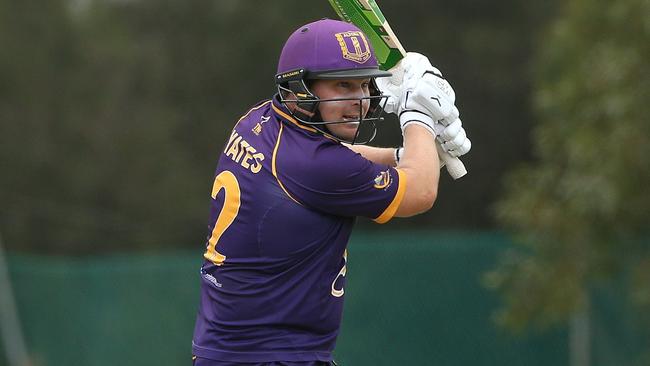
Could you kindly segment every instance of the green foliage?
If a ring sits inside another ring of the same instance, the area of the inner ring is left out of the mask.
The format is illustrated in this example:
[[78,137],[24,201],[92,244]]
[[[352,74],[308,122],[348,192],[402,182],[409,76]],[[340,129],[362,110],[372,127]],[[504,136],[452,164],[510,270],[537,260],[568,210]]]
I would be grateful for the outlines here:
[[[282,9],[269,2],[207,1],[195,0],[176,2],[142,1],[71,1],[55,0],[42,3],[0,0],[0,121],[0,203],[0,229],[5,235],[10,248],[43,253],[87,253],[114,250],[174,247],[201,247],[204,241],[210,186],[216,158],[234,122],[249,106],[273,93],[273,78],[279,44],[297,24],[284,24]],[[242,26],[253,14],[265,14],[264,21],[254,22],[255,26]],[[305,9],[296,9],[312,20],[316,15]]]
[[[217,156],[234,122],[253,104],[273,94],[277,58],[284,40],[298,25],[335,14],[326,1],[157,1],[53,0],[42,3],[0,0],[0,175],[0,226],[10,249],[46,253],[85,253],[130,249],[140,250],[167,247],[202,247],[205,237],[209,190]],[[389,227],[488,228],[492,222],[486,210],[499,188],[497,179],[508,167],[529,157],[528,130],[529,126],[528,79],[530,52],[537,26],[551,12],[549,2],[532,5],[523,0],[512,0],[489,4],[469,0],[447,3],[434,9],[429,1],[381,2],[382,8],[407,48],[428,55],[453,83],[464,123],[475,146],[465,160],[471,174],[454,184],[445,175],[435,210],[408,220],[392,220]],[[389,118],[377,141],[381,146],[398,145],[401,137],[396,121]],[[494,144],[505,136],[514,136],[512,143]]]
[[565,4],[559,17],[549,29],[537,59],[536,90],[536,107],[541,121],[534,131],[536,162],[515,170],[506,181],[506,194],[495,207],[499,220],[513,231],[523,247],[503,257],[499,267],[487,276],[487,283],[503,293],[506,305],[498,315],[499,321],[515,330],[530,325],[549,325],[565,320],[570,313],[582,306],[590,289],[608,279],[625,278],[635,283],[631,297],[648,306],[648,269],[650,257],[649,229],[650,219],[650,190],[646,187],[650,179],[650,102],[650,17],[650,1],[640,0],[611,2],[602,0],[574,0]]

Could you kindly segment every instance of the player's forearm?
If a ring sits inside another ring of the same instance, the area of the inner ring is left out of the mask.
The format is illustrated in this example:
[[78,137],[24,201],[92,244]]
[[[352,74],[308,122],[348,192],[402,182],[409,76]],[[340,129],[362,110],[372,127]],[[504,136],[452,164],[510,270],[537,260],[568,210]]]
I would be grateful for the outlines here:
[[389,165],[390,166],[396,166],[395,155],[395,148],[389,148],[375,147],[363,145],[357,145],[343,144],[355,152],[359,153],[365,158],[373,162],[373,163]]
[[404,197],[395,215],[400,217],[411,216],[426,211],[431,208],[437,196],[439,177],[440,173],[439,158],[435,147],[433,135],[425,128],[417,124],[413,124],[406,127],[404,134],[404,151],[397,168],[403,172],[406,176],[406,189]]

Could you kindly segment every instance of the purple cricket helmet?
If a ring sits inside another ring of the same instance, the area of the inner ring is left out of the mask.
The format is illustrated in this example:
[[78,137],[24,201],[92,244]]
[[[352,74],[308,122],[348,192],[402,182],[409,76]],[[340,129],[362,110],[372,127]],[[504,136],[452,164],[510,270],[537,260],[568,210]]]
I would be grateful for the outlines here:
[[[374,81],[374,78],[392,76],[390,72],[380,70],[371,44],[366,35],[355,25],[341,21],[328,19],[322,19],[299,27],[287,40],[280,55],[276,77],[279,98],[282,103],[291,102],[299,108],[288,108],[298,121],[311,126],[337,140],[355,143],[366,143],[372,140],[376,132],[375,122],[383,119],[381,116],[387,96],[382,96]],[[343,140],[330,134],[326,126],[333,123],[350,123],[350,121],[323,121],[318,111],[319,103],[340,101],[345,99],[320,99],[310,91],[309,86],[313,80],[324,79],[365,79],[370,78],[370,96],[350,99],[367,100],[371,103],[366,117],[360,113],[359,124],[355,138],[351,141]],[[370,137],[363,141],[358,141],[363,125],[370,125]]]
[[289,37],[284,46],[279,59],[277,74],[279,75],[299,69],[306,69],[306,79],[333,79],[379,77],[391,76],[391,73],[380,70],[371,44],[364,33],[355,25],[341,21],[328,19],[323,19],[302,26]]

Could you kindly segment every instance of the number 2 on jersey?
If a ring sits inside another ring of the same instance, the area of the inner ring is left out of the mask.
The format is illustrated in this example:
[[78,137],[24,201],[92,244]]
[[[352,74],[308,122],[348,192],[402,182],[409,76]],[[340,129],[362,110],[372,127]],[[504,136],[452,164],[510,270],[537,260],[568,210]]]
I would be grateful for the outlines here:
[[226,257],[215,249],[220,238],[226,230],[232,223],[235,219],[239,211],[241,201],[240,197],[241,193],[238,181],[232,172],[226,170],[217,175],[214,181],[211,196],[214,200],[223,188],[225,191],[224,203],[218,216],[210,237],[204,257],[213,263],[218,266],[222,265]]

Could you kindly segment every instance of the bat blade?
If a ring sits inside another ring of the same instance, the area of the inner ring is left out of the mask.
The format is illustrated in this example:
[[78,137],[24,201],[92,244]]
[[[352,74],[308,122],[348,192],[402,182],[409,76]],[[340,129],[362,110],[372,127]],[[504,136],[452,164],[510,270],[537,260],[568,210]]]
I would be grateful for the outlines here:
[[362,30],[369,38],[373,46],[378,62],[383,70],[388,70],[397,64],[407,53],[392,30],[381,11],[374,0],[328,0],[341,19],[354,24]]
[[[368,37],[375,51],[378,63],[383,70],[389,70],[397,64],[406,54],[406,52],[388,23],[383,14],[374,0],[328,0],[341,19],[354,24],[365,33]],[[450,155],[438,146],[439,157],[445,162],[448,172],[453,179],[458,179],[467,174],[467,171],[463,163],[457,158]]]

